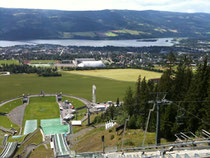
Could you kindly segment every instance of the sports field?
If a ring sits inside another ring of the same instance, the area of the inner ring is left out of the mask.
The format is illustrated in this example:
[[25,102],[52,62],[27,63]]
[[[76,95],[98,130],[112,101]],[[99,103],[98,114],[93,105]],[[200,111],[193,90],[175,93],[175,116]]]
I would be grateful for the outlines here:
[[46,119],[55,118],[59,118],[60,116],[59,107],[57,103],[56,102],[56,97],[31,97],[30,100],[29,104],[26,107],[24,115],[24,125],[26,120],[37,120],[38,122],[38,127],[40,123],[40,119]]
[[17,60],[0,60],[0,65],[3,64],[9,64],[7,65],[14,64],[19,64],[19,61]]
[[57,63],[59,61],[53,60],[30,60],[30,64],[46,64],[53,63]]
[[104,78],[95,77],[79,75],[65,72],[67,73],[62,73],[62,77],[40,77],[36,74],[19,74],[7,76],[0,76],[0,101],[6,100],[12,98],[19,96],[22,96],[22,94],[40,94],[43,89],[45,93],[57,93],[61,92],[64,94],[70,94],[76,96],[85,98],[91,101],[92,95],[92,85],[96,85],[97,89],[96,94],[96,99],[98,102],[102,102],[106,101],[111,100],[115,101],[118,96],[121,100],[124,97],[125,91],[129,86],[134,87],[136,83],[132,82],[127,82],[112,80]]
[[156,78],[160,78],[162,74],[162,73],[155,72],[143,70],[137,69],[107,69],[105,70],[96,70],[78,71],[69,71],[69,73],[76,74],[91,76],[102,77],[116,80],[123,81],[127,81],[136,82],[139,75],[141,75],[142,79],[144,77],[146,77],[146,79]]

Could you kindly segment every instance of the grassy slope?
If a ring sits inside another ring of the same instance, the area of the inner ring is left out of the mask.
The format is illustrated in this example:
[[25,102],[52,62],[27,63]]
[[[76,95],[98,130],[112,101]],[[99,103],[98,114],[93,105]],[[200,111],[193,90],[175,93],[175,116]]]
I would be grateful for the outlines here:
[[56,102],[56,98],[54,97],[33,97],[35,98],[30,98],[30,102],[27,106],[25,110],[24,119],[24,123],[27,120],[31,120],[36,119],[38,120],[38,124],[39,126],[40,119],[47,119],[54,118],[58,118],[60,114],[59,109],[59,107],[57,103]]
[[139,75],[140,75],[143,77],[141,78],[146,77],[146,79],[156,78],[160,78],[162,74],[162,73],[155,72],[142,70],[136,69],[112,69],[108,70],[98,70],[80,71],[70,71],[70,73],[77,74],[92,76],[103,77],[113,79],[115,80],[126,81],[136,82]]
[[49,148],[51,147],[48,145],[48,149],[45,148],[44,145],[42,145],[37,148],[31,153],[30,158],[49,158],[53,157],[53,150]]
[[22,99],[18,99],[13,101],[12,101],[8,103],[7,103],[0,107],[0,112],[3,112],[8,113],[12,111],[12,110],[18,106],[22,105],[23,103],[22,104]]
[[37,144],[37,145],[41,143],[42,141],[42,135],[40,131],[38,132],[28,141],[21,146],[20,145],[20,149],[19,147],[16,153],[16,157],[19,153],[20,155],[24,150],[25,147],[30,144]]
[[62,98],[62,102],[63,101],[67,100],[71,102],[74,107],[75,108],[81,107],[86,105],[82,102],[76,99],[69,97],[67,97],[63,96]]
[[[82,120],[80,119],[84,118],[85,114],[87,113],[87,109],[83,109],[78,111],[77,112],[77,120]],[[76,119],[76,115],[74,119],[75,121]]]
[[[73,149],[74,150],[78,152],[102,151],[102,147],[101,136],[104,135],[105,137],[105,146],[108,147],[112,147],[117,146],[119,150],[121,148],[122,140],[122,135],[124,134],[118,135],[116,131],[115,133],[115,128],[112,128],[110,132],[110,130],[104,130],[104,127],[100,127],[102,128],[95,129],[90,131],[84,135],[80,136],[77,140],[79,140],[79,143],[76,144]],[[142,145],[143,135],[144,134],[142,130],[136,129],[138,130],[126,130],[125,136],[124,139],[124,148],[140,146]],[[148,133],[147,136],[145,143],[145,145],[148,145],[155,144],[155,133]],[[166,142],[163,138],[161,141],[162,143],[166,143]]]
[[35,74],[21,74],[6,76],[1,76],[0,78],[1,82],[0,87],[0,101],[5,100],[19,96],[23,94],[40,94],[41,90],[43,90],[47,93],[54,93],[63,92],[63,94],[70,94],[81,97],[91,100],[92,94],[92,86],[94,83],[97,87],[97,91],[96,93],[97,97],[97,101],[101,102],[111,100],[115,101],[117,97],[123,98],[126,90],[128,86],[134,87],[135,83],[133,82],[128,82],[116,81],[102,78],[85,76],[72,74],[68,73],[63,73],[63,77],[39,77]]
[[13,128],[18,129],[19,127],[19,126],[13,123],[9,120],[7,116],[0,116],[0,126],[1,126],[8,129]]

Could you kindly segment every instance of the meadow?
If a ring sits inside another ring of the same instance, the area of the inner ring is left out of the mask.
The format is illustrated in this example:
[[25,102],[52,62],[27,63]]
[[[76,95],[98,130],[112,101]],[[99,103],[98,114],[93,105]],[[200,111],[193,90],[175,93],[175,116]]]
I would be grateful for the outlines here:
[[23,104],[22,99],[19,99],[12,101],[8,103],[7,103],[0,107],[0,112],[5,113],[9,113],[10,112],[15,108]]
[[125,81],[136,82],[139,75],[141,75],[142,79],[144,77],[146,77],[146,79],[156,78],[160,78],[162,74],[163,73],[149,71],[137,69],[107,69],[105,70],[96,70],[78,71],[69,71],[69,73],[76,74],[91,76],[106,78],[122,81]]
[[30,64],[45,64],[54,63],[54,64],[59,62],[55,60],[30,60]]
[[29,104],[26,107],[24,115],[24,123],[27,120],[34,120],[34,119],[38,120],[38,126],[40,123],[40,119],[44,119],[59,118],[60,116],[59,106],[58,105],[56,101],[56,97],[52,96],[53,97],[49,96],[51,97],[31,97],[30,100]]
[[9,64],[7,65],[14,64],[19,64],[19,61],[17,60],[0,60],[0,65],[3,64]]
[[96,77],[86,76],[63,72],[61,77],[40,77],[36,74],[13,74],[9,76],[0,76],[0,101],[8,100],[15,97],[22,96],[22,94],[40,94],[43,89],[45,93],[57,93],[61,92],[64,94],[70,94],[76,96],[85,98],[91,101],[92,97],[92,85],[96,85],[97,88],[96,93],[96,98],[97,102],[104,102],[110,100],[116,101],[117,97],[119,97],[121,101],[124,97],[125,91],[129,86],[134,87],[135,83],[133,82],[127,82],[119,81],[103,78]]

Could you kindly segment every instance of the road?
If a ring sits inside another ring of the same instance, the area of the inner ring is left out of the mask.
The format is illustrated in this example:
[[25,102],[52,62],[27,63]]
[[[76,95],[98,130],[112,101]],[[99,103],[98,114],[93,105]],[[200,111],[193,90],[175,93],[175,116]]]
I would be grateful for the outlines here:
[[[89,108],[91,107],[91,102],[84,98],[77,97],[72,95],[62,94],[63,96],[70,97],[80,100],[82,102]],[[0,102],[0,107],[4,105],[5,104],[18,99],[21,99],[23,97],[15,97],[17,98],[8,99],[10,100]],[[27,96],[30,98],[31,97],[38,97],[43,95],[40,94],[34,94],[36,95],[31,95]],[[58,94],[45,94],[45,96],[55,96]]]
[[[13,109],[8,115],[10,120],[14,123],[20,126],[22,126],[22,124],[24,116],[24,112],[27,105],[28,104],[24,104],[22,105],[21,105]],[[70,95],[64,94],[63,95],[63,96],[70,97],[74,98],[81,101],[82,102],[89,108],[91,108],[91,102],[86,99]],[[0,106],[3,106],[5,104],[18,99],[23,98],[21,97],[17,97],[12,99],[11,99],[0,103]],[[37,94],[34,95],[30,95],[28,96],[29,98],[32,97],[39,97],[43,95]],[[45,96],[55,96],[58,94],[45,94]],[[30,98],[29,101],[30,103]]]

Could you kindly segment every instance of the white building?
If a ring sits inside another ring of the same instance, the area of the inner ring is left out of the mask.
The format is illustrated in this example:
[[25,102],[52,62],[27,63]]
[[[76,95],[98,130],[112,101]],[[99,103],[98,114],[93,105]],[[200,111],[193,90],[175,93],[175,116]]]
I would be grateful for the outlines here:
[[78,67],[105,67],[105,66],[102,61],[84,61],[79,64],[78,63]]

